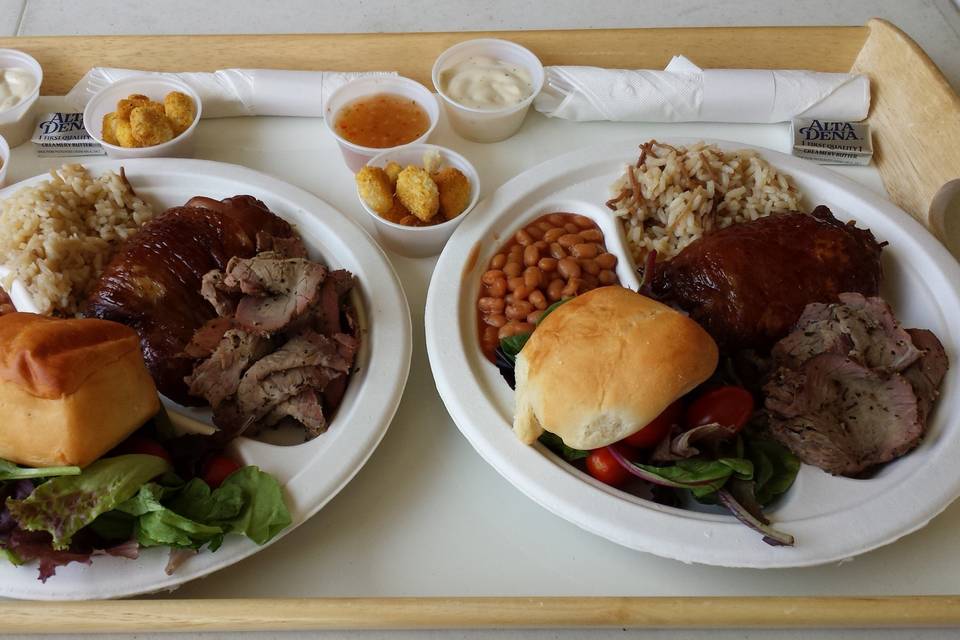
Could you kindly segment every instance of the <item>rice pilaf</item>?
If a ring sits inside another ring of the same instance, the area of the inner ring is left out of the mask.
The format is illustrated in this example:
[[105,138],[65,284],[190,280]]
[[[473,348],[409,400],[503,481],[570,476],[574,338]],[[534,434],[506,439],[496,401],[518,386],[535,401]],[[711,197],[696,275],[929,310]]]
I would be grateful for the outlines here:
[[153,216],[152,208],[136,195],[123,173],[105,172],[95,179],[81,164],[68,164],[51,173],[50,179],[18,190],[0,203],[0,264],[11,271],[0,283],[7,291],[15,280],[23,284],[41,313],[65,316],[76,315],[84,299],[119,244]]
[[614,196],[606,204],[623,223],[629,248],[636,263],[641,265],[649,251],[656,250],[658,259],[669,259],[706,232],[766,216],[774,212],[800,210],[801,195],[788,176],[778,172],[754,151],[747,149],[726,152],[714,145],[699,142],[688,147],[677,147],[652,140],[641,145],[639,158],[635,165],[629,165],[612,186]]

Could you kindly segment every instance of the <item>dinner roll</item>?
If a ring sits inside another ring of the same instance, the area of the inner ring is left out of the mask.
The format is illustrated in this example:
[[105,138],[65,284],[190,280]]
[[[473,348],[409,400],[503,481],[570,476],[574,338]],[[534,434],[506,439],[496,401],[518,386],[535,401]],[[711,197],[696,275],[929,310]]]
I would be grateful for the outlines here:
[[564,303],[542,321],[516,359],[516,382],[514,432],[524,443],[531,444],[546,430],[560,436],[566,445],[579,449],[593,449],[614,443],[646,426],[673,402],[709,378],[718,364],[718,349],[712,338],[695,321],[663,304],[617,285],[593,290]]
[[31,467],[70,465],[86,466],[117,445],[158,411],[160,406],[156,388],[144,364],[137,335],[132,329],[115,322],[93,319],[56,319],[29,313],[11,313],[0,317],[0,417],[0,458]]

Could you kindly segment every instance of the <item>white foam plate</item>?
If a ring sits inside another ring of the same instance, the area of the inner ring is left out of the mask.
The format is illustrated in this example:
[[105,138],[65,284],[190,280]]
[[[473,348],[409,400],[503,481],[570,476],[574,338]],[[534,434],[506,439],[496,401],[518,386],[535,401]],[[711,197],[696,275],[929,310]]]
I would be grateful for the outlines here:
[[[722,566],[764,568],[810,566],[846,559],[894,541],[924,526],[960,494],[960,323],[960,266],[936,239],[901,209],[824,167],[774,151],[757,149],[770,163],[793,177],[808,206],[827,204],[837,217],[871,229],[878,240],[891,242],[883,251],[883,294],[905,326],[932,329],[944,343],[952,365],[942,385],[941,396],[930,419],[927,436],[917,450],[883,468],[874,478],[859,480],[834,477],[804,464],[791,491],[769,511],[776,527],[797,537],[795,547],[771,547],[762,542],[759,535],[724,513],[681,510],[656,504],[604,485],[561,460],[540,445],[524,446],[512,434],[513,393],[481,352],[477,335],[475,302],[479,292],[479,278],[494,253],[519,229],[545,212],[570,211],[593,217],[604,232],[608,249],[621,257],[617,272],[624,286],[638,287],[622,232],[603,203],[610,197],[609,187],[628,163],[636,162],[640,140],[576,151],[541,164],[510,180],[477,207],[457,230],[438,261],[428,294],[425,316],[427,349],[438,390],[452,418],[477,452],[518,489],[550,511],[591,532],[625,546],[676,560]],[[727,150],[749,147],[739,143],[713,141]],[[692,144],[695,139],[672,139],[673,144]]]
[[[281,446],[243,438],[235,442],[234,451],[246,464],[254,464],[275,476],[283,486],[293,522],[273,543],[317,512],[354,477],[380,442],[397,409],[409,370],[412,346],[410,312],[400,281],[380,248],[362,228],[312,194],[259,172],[229,164],[200,160],[162,159],[85,162],[93,174],[123,168],[134,189],[160,212],[167,207],[181,205],[197,194],[219,199],[245,193],[262,200],[272,211],[294,225],[303,238],[313,259],[321,259],[332,268],[346,268],[357,277],[355,300],[363,328],[362,343],[354,373],[342,403],[325,434],[297,446]],[[112,598],[170,589],[230,565],[264,548],[238,536],[230,536],[216,553],[203,552],[188,560],[171,576],[166,575],[167,549],[145,549],[137,561],[108,557],[95,557],[91,566],[72,564],[58,569],[56,575],[43,584],[39,583],[35,563],[18,568],[0,561],[0,596],[46,600]],[[0,191],[0,199],[25,185],[34,184],[49,177],[42,174]],[[174,412],[175,423],[190,424],[190,419]],[[209,413],[193,413],[200,422],[208,420]]]

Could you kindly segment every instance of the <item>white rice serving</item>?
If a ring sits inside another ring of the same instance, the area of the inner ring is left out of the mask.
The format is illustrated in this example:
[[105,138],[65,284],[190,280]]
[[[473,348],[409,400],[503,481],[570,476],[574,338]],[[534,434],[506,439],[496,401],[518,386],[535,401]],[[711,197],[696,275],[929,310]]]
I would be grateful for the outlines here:
[[0,203],[0,259],[9,272],[0,283],[8,291],[15,280],[23,284],[41,313],[65,316],[77,315],[83,301],[118,246],[154,215],[151,207],[136,195],[122,173],[106,172],[95,178],[81,164],[72,164],[51,172],[51,179],[20,189]]
[[613,197],[606,204],[623,223],[629,248],[637,264],[642,264],[648,253],[655,249],[659,260],[670,259],[695,240],[712,230],[755,219],[777,212],[801,210],[801,195],[788,176],[779,172],[752,150],[723,151],[715,146],[700,142],[688,147],[676,147],[653,140],[640,146],[641,152],[637,163],[628,167],[612,186]]

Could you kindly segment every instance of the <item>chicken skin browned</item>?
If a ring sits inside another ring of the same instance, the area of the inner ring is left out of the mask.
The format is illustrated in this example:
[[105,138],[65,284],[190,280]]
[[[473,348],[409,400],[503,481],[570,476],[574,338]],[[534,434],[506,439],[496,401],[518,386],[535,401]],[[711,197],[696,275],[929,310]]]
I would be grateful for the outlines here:
[[184,380],[192,371],[196,360],[183,352],[198,329],[217,315],[214,309],[201,295],[201,280],[208,271],[224,269],[231,257],[249,258],[257,252],[257,234],[264,233],[279,237],[289,237],[294,233],[289,224],[269,211],[264,204],[250,196],[238,196],[220,201],[200,197],[190,200],[186,206],[172,208],[144,225],[139,232],[125,242],[105,270],[87,302],[85,315],[116,321],[134,328],[140,336],[144,359],[161,393],[182,404],[196,405],[199,400],[190,396]]
[[815,302],[835,303],[839,293],[854,292],[869,296],[877,296],[881,276],[880,255],[882,246],[869,231],[837,220],[826,206],[819,206],[811,213],[783,213],[732,226],[706,234],[669,261],[658,266],[652,282],[652,291],[657,298],[676,305],[686,311],[708,331],[722,349],[728,352],[748,348],[766,351],[777,341],[787,335],[807,304]]

